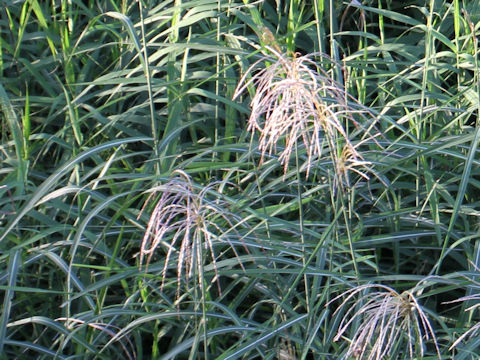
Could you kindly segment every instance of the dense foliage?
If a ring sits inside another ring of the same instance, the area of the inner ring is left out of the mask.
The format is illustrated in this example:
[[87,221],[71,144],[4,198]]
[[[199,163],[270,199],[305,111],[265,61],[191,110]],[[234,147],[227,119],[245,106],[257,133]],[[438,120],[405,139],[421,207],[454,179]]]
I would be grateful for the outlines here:
[[0,117],[2,129],[0,147],[0,288],[3,297],[0,319],[0,358],[5,359],[394,359],[478,359],[480,355],[478,300],[480,257],[479,237],[480,93],[478,38],[480,31],[480,3],[476,1],[410,1],[244,0],[0,0]]

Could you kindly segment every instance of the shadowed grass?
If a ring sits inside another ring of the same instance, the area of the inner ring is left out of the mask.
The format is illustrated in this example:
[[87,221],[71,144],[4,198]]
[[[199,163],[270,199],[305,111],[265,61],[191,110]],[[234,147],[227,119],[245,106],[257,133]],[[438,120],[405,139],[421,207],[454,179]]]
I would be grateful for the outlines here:
[[478,313],[476,305],[480,262],[479,232],[478,30],[480,7],[477,1],[446,1],[378,2],[207,0],[124,1],[96,0],[22,1],[0,1],[0,290],[1,294],[0,343],[3,358],[170,359],[335,359],[339,358],[478,359]]

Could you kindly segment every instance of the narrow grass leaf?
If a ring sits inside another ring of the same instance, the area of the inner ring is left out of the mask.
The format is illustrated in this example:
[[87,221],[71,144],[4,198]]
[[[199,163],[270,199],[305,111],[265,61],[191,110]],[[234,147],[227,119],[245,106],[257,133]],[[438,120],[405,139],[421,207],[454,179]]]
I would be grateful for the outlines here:
[[[71,281],[74,285],[80,292],[84,292],[85,288],[82,282],[75,274],[71,272],[69,267],[61,257],[55,253],[51,252],[47,252],[46,255],[52,262],[56,264],[61,271],[65,274],[69,282]],[[95,309],[95,305],[93,301],[90,296],[86,296],[82,298],[88,305],[91,309]],[[64,305],[70,305],[71,301],[67,301]]]
[[26,352],[32,350],[38,353],[39,354],[45,355],[55,359],[70,359],[70,357],[59,354],[55,351],[49,349],[43,346],[30,342],[11,340],[6,340],[5,343],[14,347],[18,347],[24,351],[21,353]]
[[[177,345],[162,356],[159,360],[163,360],[176,359],[191,348],[193,344],[197,341],[203,341],[205,337],[205,334],[199,334],[200,339],[190,338],[184,341]],[[207,339],[210,339],[216,336],[222,335],[227,336],[231,333],[243,333],[255,331],[255,329],[251,327],[243,326],[232,326],[228,327],[224,327],[216,329],[208,330],[206,334]]]
[[442,264],[444,255],[448,246],[449,239],[451,236],[454,228],[463,203],[467,187],[471,180],[471,176],[470,176],[474,160],[477,154],[477,150],[480,139],[480,127],[477,127],[475,131],[475,135],[468,153],[456,198],[449,224],[440,256],[437,263],[435,271],[438,274],[441,264]]
[[125,145],[130,143],[139,142],[151,141],[151,137],[140,137],[136,138],[132,138],[113,140],[96,146],[81,153],[61,166],[59,166],[57,170],[44,181],[28,199],[28,200],[17,213],[5,228],[0,236],[0,243],[6,238],[9,233],[26,214],[36,206],[38,202],[46,196],[52,187],[59,183],[59,180],[71,169],[76,165],[89,158],[97,153],[113,147]]
[[18,164],[17,173],[17,178],[18,184],[17,191],[19,195],[24,193],[24,185],[26,181],[27,171],[27,163],[24,157],[25,152],[23,139],[22,132],[19,126],[19,122],[9,98],[4,88],[0,82],[0,101],[1,107],[8,124],[10,132],[11,132],[15,146],[15,150],[16,158]]
[[[90,345],[87,340],[66,328],[62,323],[57,320],[53,320],[47,317],[43,316],[34,316],[26,318],[17,320],[8,324],[10,328],[20,327],[23,325],[39,324],[52,330],[59,335],[62,335],[68,338],[73,339],[76,343],[80,345],[89,351],[93,353],[97,352],[95,348]],[[58,352],[55,353],[58,355]],[[11,341],[7,340],[7,342]]]
[[70,97],[64,85],[59,81],[61,85],[61,86],[64,93],[66,103],[66,107],[68,111],[68,117],[70,120],[71,125],[73,130],[74,137],[78,145],[82,145],[83,141],[83,137],[79,122],[78,115],[70,99]]
[[15,293],[14,289],[16,285],[17,281],[17,272],[21,265],[21,250],[17,250],[10,253],[10,259],[7,270],[9,275],[8,280],[8,287],[5,291],[1,315],[0,318],[0,353],[4,353],[4,348],[5,342],[7,338],[7,325],[9,321],[12,308],[12,301]]
[[398,22],[413,26],[418,26],[423,24],[417,20],[411,17],[401,13],[389,10],[370,7],[361,5],[361,3],[357,1],[351,1],[350,6],[369,11],[383,16]]
[[217,358],[217,360],[232,360],[237,358],[249,351],[253,350],[271,338],[287,329],[292,326],[308,317],[308,314],[302,314],[291,319],[285,322],[274,328],[266,330],[263,334],[255,339],[250,341],[236,350],[226,353]]

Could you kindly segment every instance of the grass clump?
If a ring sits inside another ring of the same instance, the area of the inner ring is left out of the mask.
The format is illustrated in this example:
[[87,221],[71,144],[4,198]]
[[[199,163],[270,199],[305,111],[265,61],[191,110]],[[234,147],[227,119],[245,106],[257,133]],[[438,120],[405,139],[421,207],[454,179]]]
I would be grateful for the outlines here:
[[65,0],[3,2],[0,8],[0,224],[0,358],[171,359],[479,359],[477,295],[480,263],[479,230],[479,105],[478,26],[480,11],[477,2],[411,1],[408,6],[401,2],[268,1],[178,0],[153,1]]

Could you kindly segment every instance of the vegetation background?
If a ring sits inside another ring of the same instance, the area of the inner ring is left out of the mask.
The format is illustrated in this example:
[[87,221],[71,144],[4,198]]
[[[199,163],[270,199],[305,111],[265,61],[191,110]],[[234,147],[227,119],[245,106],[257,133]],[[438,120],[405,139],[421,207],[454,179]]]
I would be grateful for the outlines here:
[[0,182],[0,354],[1,359],[476,359],[480,357],[478,301],[480,257],[479,241],[480,129],[477,122],[480,108],[478,44],[480,9],[478,0],[342,1],[330,0],[136,0],[0,0],[0,101],[1,105]]

